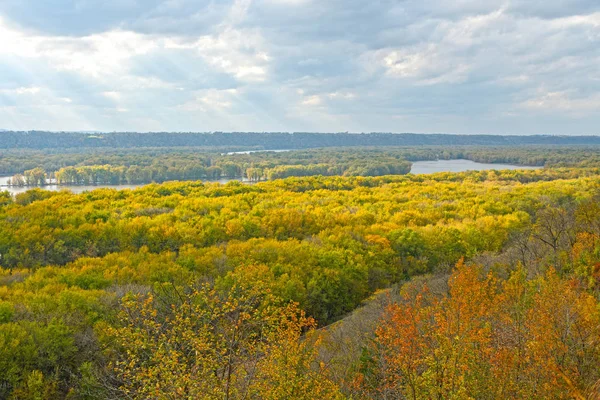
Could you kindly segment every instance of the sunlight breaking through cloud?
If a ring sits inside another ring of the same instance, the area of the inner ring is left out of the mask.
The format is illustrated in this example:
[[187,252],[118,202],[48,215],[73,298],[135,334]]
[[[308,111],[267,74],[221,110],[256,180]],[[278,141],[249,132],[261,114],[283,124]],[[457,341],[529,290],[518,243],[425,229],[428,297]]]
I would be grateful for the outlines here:
[[181,0],[177,2],[154,0],[142,4],[111,2],[78,5],[72,0],[58,0],[51,6],[31,7],[31,0],[11,1],[0,4],[0,118],[5,129],[104,130],[230,130],[387,131],[490,133],[565,133],[596,133],[599,119],[597,94],[600,90],[600,7],[596,1],[551,1],[539,6],[527,1],[439,2],[424,8],[419,2],[382,3],[294,0],[240,0],[216,3]]

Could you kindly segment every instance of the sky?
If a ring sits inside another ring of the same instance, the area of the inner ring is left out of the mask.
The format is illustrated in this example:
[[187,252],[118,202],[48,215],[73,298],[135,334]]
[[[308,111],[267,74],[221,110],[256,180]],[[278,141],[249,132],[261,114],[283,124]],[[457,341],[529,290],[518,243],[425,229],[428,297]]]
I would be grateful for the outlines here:
[[477,133],[502,134],[600,134],[600,0],[238,0],[232,1],[172,0],[0,0],[0,129],[16,130],[179,131],[261,131]]

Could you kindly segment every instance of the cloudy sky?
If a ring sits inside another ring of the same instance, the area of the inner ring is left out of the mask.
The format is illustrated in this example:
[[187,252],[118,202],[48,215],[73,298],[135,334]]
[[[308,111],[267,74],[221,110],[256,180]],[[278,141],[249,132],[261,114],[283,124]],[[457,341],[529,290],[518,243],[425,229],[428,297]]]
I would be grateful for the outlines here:
[[131,131],[307,131],[396,132],[600,134],[600,1],[594,0],[238,0],[0,0],[0,129],[21,129]]

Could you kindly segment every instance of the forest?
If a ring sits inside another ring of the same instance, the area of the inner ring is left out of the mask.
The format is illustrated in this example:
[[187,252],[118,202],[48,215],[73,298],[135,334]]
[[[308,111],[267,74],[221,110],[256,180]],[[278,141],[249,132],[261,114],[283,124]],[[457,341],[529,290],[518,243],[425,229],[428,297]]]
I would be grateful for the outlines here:
[[242,147],[249,149],[300,149],[330,147],[377,146],[463,146],[470,145],[474,146],[575,145],[600,145],[600,138],[596,136],[517,135],[513,136],[490,135],[428,134],[402,133],[350,133],[346,132],[330,133],[290,132],[112,132],[58,132],[36,131],[0,131],[0,149],[54,149],[77,148],[111,148],[115,149],[130,148],[157,147]]
[[[361,153],[375,164],[420,157],[476,157],[490,161],[503,159],[547,166],[537,170],[488,171],[418,175],[288,177],[250,185],[234,181],[224,184],[197,181],[151,184],[135,190],[98,189],[80,194],[33,189],[15,196],[0,191],[0,399],[174,399],[178,398],[255,399],[427,399],[436,398],[595,399],[600,393],[600,174],[589,149],[496,152],[490,148],[475,149],[421,150],[394,150]],[[360,153],[339,149],[312,153],[255,153],[230,156],[241,161],[279,168],[287,160],[309,158],[302,166],[329,159],[349,164]],[[105,154],[132,168],[153,165],[149,154]],[[209,155],[189,153],[190,160],[213,160]]]
[[600,400],[600,0],[0,0],[0,400]]
[[377,149],[347,150],[329,150],[256,153],[206,153],[192,149],[180,150],[146,149],[135,152],[108,152],[91,156],[86,152],[41,154],[20,151],[8,152],[0,166],[0,171],[17,172],[11,179],[10,184],[16,186],[42,186],[49,182],[72,185],[125,184],[161,183],[166,181],[217,180],[224,178],[254,181],[278,179],[293,176],[367,176],[400,175],[410,173],[411,163],[405,160],[405,153],[396,151],[382,151]]
[[436,146],[414,147],[373,147],[343,148],[328,148],[275,152],[238,152],[201,148],[154,148],[120,149],[8,150],[0,151],[0,175],[13,175],[9,183],[15,186],[42,186],[50,182],[61,185],[96,185],[143,184],[155,182],[232,179],[258,181],[307,176],[370,176],[403,175],[410,172],[412,162],[445,159],[464,159],[486,163],[506,163],[519,165],[545,167],[600,167],[599,147],[564,146],[544,147]]

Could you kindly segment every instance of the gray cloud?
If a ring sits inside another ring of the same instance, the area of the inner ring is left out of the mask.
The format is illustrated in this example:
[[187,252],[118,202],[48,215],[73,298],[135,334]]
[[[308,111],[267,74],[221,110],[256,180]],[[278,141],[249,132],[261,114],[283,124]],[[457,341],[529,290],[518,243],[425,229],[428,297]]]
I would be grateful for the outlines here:
[[424,2],[413,0],[364,1],[360,0],[147,0],[4,0],[0,4],[0,119],[7,129],[202,130],[429,131],[511,133],[596,133],[600,115],[600,6],[596,0],[469,0]]
[[5,0],[0,3],[0,13],[8,18],[23,28],[39,31],[48,34],[70,35],[74,36],[99,32],[118,27],[127,23],[131,19],[135,19],[146,12],[161,4],[161,0],[52,0],[39,1],[35,0]]

